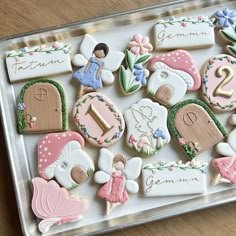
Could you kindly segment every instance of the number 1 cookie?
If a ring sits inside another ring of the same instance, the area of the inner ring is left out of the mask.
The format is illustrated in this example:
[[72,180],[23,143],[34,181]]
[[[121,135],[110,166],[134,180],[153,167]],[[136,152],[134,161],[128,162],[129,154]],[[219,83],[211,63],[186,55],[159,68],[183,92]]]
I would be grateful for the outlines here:
[[235,109],[236,105],[236,59],[233,57],[225,54],[221,54],[210,58],[205,64],[202,70],[202,85],[203,95],[206,102],[211,106],[213,110],[221,112],[228,111]]

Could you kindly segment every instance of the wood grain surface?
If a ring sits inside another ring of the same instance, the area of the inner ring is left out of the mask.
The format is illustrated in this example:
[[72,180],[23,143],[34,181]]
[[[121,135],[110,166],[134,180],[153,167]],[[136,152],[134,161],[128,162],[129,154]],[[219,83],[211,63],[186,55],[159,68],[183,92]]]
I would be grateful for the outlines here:
[[[71,1],[61,0],[0,0],[0,38],[14,34],[35,30],[77,21],[90,18],[124,11],[157,4],[166,1],[144,0],[101,0],[76,0]],[[134,236],[153,235],[212,235],[216,236],[227,235],[236,235],[236,203],[233,203],[216,207],[163,220],[107,234],[105,236],[121,236],[130,235]],[[0,170],[0,235],[9,236],[22,236],[21,229],[14,192],[8,159],[4,139],[3,130],[1,127],[0,138],[1,161]]]

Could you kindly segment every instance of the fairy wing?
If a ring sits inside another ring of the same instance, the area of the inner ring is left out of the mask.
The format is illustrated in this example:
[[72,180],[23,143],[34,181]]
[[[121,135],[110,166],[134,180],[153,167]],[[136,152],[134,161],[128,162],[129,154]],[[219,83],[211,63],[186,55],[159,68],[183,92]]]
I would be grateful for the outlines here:
[[216,146],[216,152],[219,154],[223,156],[227,156],[231,157],[235,155],[235,153],[228,143],[224,142],[220,142],[222,143],[218,143]]
[[107,70],[113,72],[119,69],[120,66],[124,58],[125,54],[123,52],[115,51],[109,51],[108,55],[105,57],[103,61],[104,61],[104,70]]
[[111,176],[103,171],[99,171],[95,173],[94,177],[94,181],[99,184],[103,184],[108,182],[110,180]]
[[125,186],[126,190],[130,193],[134,193],[133,194],[138,192],[139,190],[139,186],[137,182],[133,180],[127,180]]

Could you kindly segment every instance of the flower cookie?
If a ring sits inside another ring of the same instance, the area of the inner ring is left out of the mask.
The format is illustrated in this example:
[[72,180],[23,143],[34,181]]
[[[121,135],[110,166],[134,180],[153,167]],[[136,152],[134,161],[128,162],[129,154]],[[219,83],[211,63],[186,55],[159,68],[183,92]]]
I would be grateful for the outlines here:
[[53,80],[45,79],[37,79],[29,82],[25,84],[21,91],[19,96],[17,108],[18,116],[18,125],[20,133],[44,133],[60,131],[66,130],[67,126],[67,117],[65,95],[64,91],[61,85]]
[[94,171],[94,164],[90,157],[81,149],[84,145],[84,139],[79,133],[71,131],[60,133],[54,133],[48,134],[41,138],[38,144],[38,167],[39,175],[43,178],[47,180],[54,178],[64,187],[71,190],[78,186],[81,182],[85,181],[88,177],[92,175]]
[[83,214],[87,211],[88,207],[88,202],[75,196],[69,196],[68,192],[65,188],[61,188],[54,180],[48,182],[41,178],[37,177],[32,179],[33,187],[34,188],[32,201],[31,205],[34,213],[38,218],[43,219],[38,226],[39,230],[43,233],[47,233],[51,226],[64,224],[64,223],[77,221],[81,219]]
[[79,99],[77,101],[74,106],[73,113],[74,121],[79,131],[85,138],[89,142],[93,145],[100,147],[107,147],[117,142],[122,136],[125,128],[125,124],[123,116],[116,106],[104,95],[96,92],[86,94]]
[[213,23],[215,19],[214,18],[210,19],[207,17],[201,15],[194,19],[190,17],[183,17],[176,20],[173,16],[166,20],[161,19],[157,21],[154,27],[155,41],[155,50],[165,50],[182,48],[183,49],[190,49],[210,47],[214,45],[215,43],[214,25]]
[[119,77],[122,90],[125,95],[129,95],[138,91],[142,86],[146,86],[147,82],[147,78],[149,74],[148,70],[143,68],[143,64],[144,64],[149,60],[151,56],[148,52],[152,51],[153,47],[149,42],[149,38],[141,35],[142,34],[137,34],[133,37],[132,41],[130,41],[128,45],[129,51],[127,48],[125,58],[126,59],[127,69],[125,69],[123,65],[120,68]]
[[194,99],[189,99],[181,102],[174,106],[171,110],[168,117],[168,123],[169,129],[172,134],[177,140],[179,144],[190,159],[195,158],[199,154],[208,148],[219,142],[226,136],[226,132],[221,124],[209,107],[205,103],[200,100]]
[[218,10],[215,14],[216,19],[217,17],[217,26],[219,30],[219,33],[222,39],[223,39],[229,43],[234,44],[232,45],[228,45],[226,46],[226,50],[235,57],[236,55],[236,44],[235,46],[236,40],[236,30],[235,32],[236,24],[236,11],[225,8],[226,9],[220,10]]
[[71,61],[70,57],[71,49],[71,44],[66,44],[59,42],[54,42],[53,44],[47,45],[36,46],[31,48],[25,47],[17,51],[8,51],[6,54],[6,61],[9,78],[10,82],[14,83],[20,81],[34,78],[45,77],[56,75],[68,72],[72,72]]
[[186,163],[182,163],[182,161],[175,162],[173,161],[167,163],[161,162],[155,165],[151,164],[147,164],[142,167],[143,190],[144,196],[148,197],[159,196],[180,195],[206,193],[206,168],[208,163],[204,162],[202,163],[198,161],[193,160]]
[[202,72],[202,85],[203,95],[206,102],[210,105],[213,110],[221,112],[228,111],[235,109],[236,105],[236,90],[235,92],[236,84],[236,59],[233,57],[225,54],[222,54],[212,57],[207,61],[203,67]]
[[154,155],[157,151],[162,148],[167,144],[168,144],[170,140],[170,136],[169,132],[167,128],[167,109],[163,106],[162,106],[155,102],[153,102],[149,99],[145,98],[146,99],[142,99],[137,103],[132,105],[124,114],[125,119],[127,126],[128,132],[127,130],[127,135],[126,142],[128,146],[132,148],[136,151],[144,154],[148,156]]
[[149,69],[154,72],[150,77],[148,81],[147,90],[148,94],[154,99],[164,105],[169,107],[174,105],[178,102],[182,100],[187,90],[199,90],[201,83],[201,78],[197,68],[191,56],[187,51],[183,50],[177,50],[164,54],[155,56],[150,60],[149,65]]
[[80,84],[78,92],[78,98],[82,96],[85,93],[100,89],[105,85],[111,85],[114,81],[114,75],[111,73],[118,70],[124,58],[124,53],[117,51],[110,51],[108,47],[105,43],[98,43],[91,35],[87,34],[84,37],[82,42],[80,46],[80,54],[77,54],[73,57],[72,62],[75,66],[82,67],[74,73],[73,77],[78,80]]
[[101,184],[105,184],[98,190],[97,195],[102,199],[106,200],[106,210],[107,216],[113,208],[117,206],[124,203],[128,202],[129,198],[128,192],[131,193],[137,193],[139,190],[139,184],[135,181],[139,176],[141,172],[141,168],[142,162],[141,158],[137,157],[132,158],[128,160],[122,155],[120,154],[113,155],[109,150],[103,147],[100,151],[100,155],[98,163],[99,171],[95,173],[94,179],[96,183]]

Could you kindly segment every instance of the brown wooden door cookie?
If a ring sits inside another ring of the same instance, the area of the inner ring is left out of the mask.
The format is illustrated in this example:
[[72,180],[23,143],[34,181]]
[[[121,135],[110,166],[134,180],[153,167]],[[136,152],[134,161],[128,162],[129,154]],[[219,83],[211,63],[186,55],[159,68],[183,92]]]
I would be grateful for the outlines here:
[[173,90],[172,87],[171,87],[167,85],[163,85],[159,87],[156,92],[155,95],[156,100],[161,102],[164,105],[168,105],[169,102],[173,94]]

